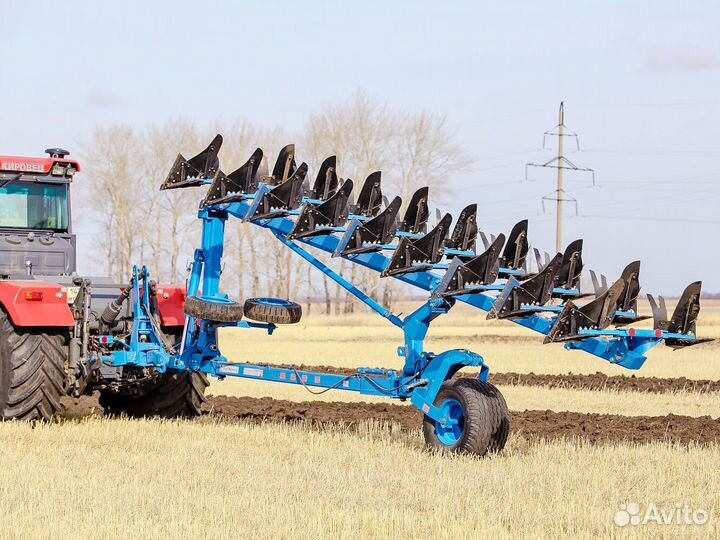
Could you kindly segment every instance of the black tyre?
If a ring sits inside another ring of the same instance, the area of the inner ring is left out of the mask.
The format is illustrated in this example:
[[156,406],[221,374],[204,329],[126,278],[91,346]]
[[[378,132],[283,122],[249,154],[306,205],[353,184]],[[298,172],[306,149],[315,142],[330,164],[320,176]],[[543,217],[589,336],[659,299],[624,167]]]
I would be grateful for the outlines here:
[[61,410],[60,397],[65,394],[64,388],[66,375],[65,366],[68,357],[67,336],[63,330],[40,328],[15,328],[6,313],[0,308],[0,416],[4,419],[49,419],[55,413]]
[[224,302],[215,302],[195,297],[187,297],[185,300],[184,310],[186,314],[196,318],[210,321],[223,322],[237,322],[241,320],[243,316],[243,306],[238,303],[230,301]]
[[510,417],[504,398],[493,384],[475,379],[462,378],[444,382],[435,401],[435,406],[441,407],[448,416],[456,421],[454,425],[444,426],[425,415],[423,425],[423,432],[427,445],[432,449],[444,452],[467,453],[483,456],[487,454],[500,452],[504,447],[509,433]]
[[299,304],[286,300],[271,298],[252,298],[245,301],[244,313],[247,318],[257,321],[278,324],[291,324],[299,322],[302,316],[302,308]]
[[113,393],[109,391],[101,391],[99,402],[107,415],[119,415],[123,414],[135,418],[149,417],[172,418],[191,417],[201,415],[201,405],[207,401],[205,391],[209,383],[205,375],[200,373],[182,372],[184,373],[163,374],[151,383],[145,393],[139,396],[135,396]]

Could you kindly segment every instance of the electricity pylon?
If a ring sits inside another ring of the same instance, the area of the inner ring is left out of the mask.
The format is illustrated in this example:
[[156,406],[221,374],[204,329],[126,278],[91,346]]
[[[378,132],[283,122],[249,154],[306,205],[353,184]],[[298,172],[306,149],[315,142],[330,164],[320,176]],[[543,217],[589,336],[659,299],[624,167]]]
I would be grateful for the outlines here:
[[544,163],[526,163],[526,181],[528,177],[527,172],[528,167],[557,168],[557,186],[555,191],[542,197],[543,211],[545,210],[544,201],[554,201],[556,205],[556,252],[562,252],[563,248],[562,238],[563,230],[563,202],[572,202],[575,206],[575,211],[577,215],[577,200],[569,196],[564,189],[563,178],[563,171],[566,169],[575,171],[588,172],[592,173],[592,182],[595,186],[595,178],[594,169],[578,167],[564,155],[564,137],[574,138],[577,150],[580,150],[578,134],[567,131],[564,121],[564,102],[560,102],[558,125],[551,130],[544,132],[543,137],[543,149],[546,149],[546,140],[548,136],[558,137],[558,152],[557,156]]

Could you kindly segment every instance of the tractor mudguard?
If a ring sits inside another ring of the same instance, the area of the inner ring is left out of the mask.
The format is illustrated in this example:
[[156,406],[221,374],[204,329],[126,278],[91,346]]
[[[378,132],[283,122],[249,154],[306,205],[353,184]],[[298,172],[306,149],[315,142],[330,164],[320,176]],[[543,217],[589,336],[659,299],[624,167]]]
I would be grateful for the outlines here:
[[186,294],[184,287],[176,285],[163,285],[159,284],[157,287],[157,293],[156,295],[161,323],[162,327],[175,327],[184,325],[185,317],[184,307]]
[[46,282],[31,280],[13,280],[11,281],[0,281],[0,305],[8,315],[14,326],[19,327],[72,327],[76,324],[68,303],[67,288],[59,285]]

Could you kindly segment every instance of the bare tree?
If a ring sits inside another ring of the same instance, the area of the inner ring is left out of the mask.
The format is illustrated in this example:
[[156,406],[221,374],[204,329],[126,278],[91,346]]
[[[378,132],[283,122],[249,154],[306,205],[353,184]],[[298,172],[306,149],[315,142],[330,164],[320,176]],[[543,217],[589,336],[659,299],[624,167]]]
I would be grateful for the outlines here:
[[[356,179],[356,193],[367,176],[377,170],[382,170],[384,191],[399,195],[407,202],[416,189],[422,186],[429,186],[436,201],[446,202],[451,190],[448,178],[468,165],[468,161],[449,131],[445,117],[427,112],[411,113],[390,109],[386,104],[372,100],[362,92],[348,101],[311,116],[305,129],[304,144],[316,165],[329,155],[338,155],[338,171],[344,176]],[[377,274],[353,266],[351,280],[360,282],[375,298],[382,287],[383,302],[387,305],[393,301],[394,280],[387,280],[381,284]],[[326,305],[330,301],[328,288],[326,294]],[[336,303],[340,296],[340,291],[336,289]],[[352,297],[346,294],[346,302]]]
[[140,136],[132,128],[122,125],[95,128],[88,141],[83,142],[81,153],[89,179],[82,187],[80,194],[87,203],[81,205],[85,213],[92,213],[102,230],[106,240],[102,245],[107,273],[119,280],[126,280],[131,270],[134,252],[141,247],[140,234],[145,222],[147,204],[142,195],[142,174],[135,165],[135,158],[142,145]]
[[[89,175],[81,194],[82,206],[103,229],[105,240],[101,259],[106,262],[108,273],[119,279],[126,279],[134,260],[146,259],[157,279],[171,281],[182,280],[184,264],[200,241],[201,227],[195,215],[204,192],[204,187],[159,192],[158,188],[178,152],[190,158],[218,131],[224,135],[221,169],[228,174],[241,165],[258,145],[263,148],[268,165],[272,167],[278,150],[287,140],[280,129],[263,129],[244,121],[200,129],[188,119],[178,118],[139,131],[122,125],[97,128],[83,145],[83,157]],[[468,164],[460,147],[454,140],[444,117],[425,112],[409,113],[393,109],[358,92],[351,100],[310,116],[298,147],[298,162],[306,158],[310,165],[309,184],[314,180],[313,171],[329,155],[337,155],[339,175],[355,179],[356,194],[369,174],[380,169],[383,174],[383,187],[387,195],[399,194],[406,202],[414,190],[423,185],[431,186],[431,198],[441,201],[449,195],[448,177]],[[325,312],[353,311],[351,296],[338,287],[331,287],[323,274],[321,286],[315,287],[312,278],[321,276],[310,269],[303,271],[303,262],[268,234],[254,227],[241,227],[230,220],[226,231],[225,276],[225,288],[241,295],[273,295],[294,298],[303,290],[308,311],[315,293],[325,294]],[[388,306],[395,300],[397,282],[390,280],[381,281],[376,274],[340,260],[340,272],[349,271],[351,279]],[[328,254],[318,253],[320,260],[329,261]]]

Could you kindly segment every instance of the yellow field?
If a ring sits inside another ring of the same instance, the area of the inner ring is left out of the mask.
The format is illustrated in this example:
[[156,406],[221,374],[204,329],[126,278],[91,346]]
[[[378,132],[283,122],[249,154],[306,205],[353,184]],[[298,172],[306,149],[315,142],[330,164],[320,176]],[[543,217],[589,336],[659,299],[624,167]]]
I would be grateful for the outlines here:
[[[193,421],[134,421],[94,417],[39,425],[0,423],[4,465],[0,470],[0,538],[283,538],[468,538],[490,537],[561,538],[718,536],[720,446],[688,447],[663,444],[594,446],[574,440],[531,443],[512,435],[504,454],[487,459],[436,456],[425,451],[420,431],[405,433],[369,423],[356,432],[335,425],[322,428],[299,425],[218,423],[206,417]],[[225,331],[220,347],[231,359],[314,365],[399,367],[402,361],[393,354],[401,339],[399,331],[378,318],[359,315],[348,318],[312,317],[296,326],[279,328],[274,336],[247,330]],[[587,354],[563,351],[561,347],[541,345],[541,337],[509,323],[492,323],[461,309],[432,329],[427,348],[437,351],[463,346],[481,353],[494,371],[629,374]],[[545,409],[640,415],[679,414],[720,417],[720,399],[717,394],[604,392],[510,386],[501,388],[512,410]],[[661,346],[653,350],[640,376],[720,379],[720,346],[711,343],[675,353]],[[612,518],[622,505],[633,502],[674,510],[678,503],[711,513],[707,525],[615,526]],[[251,381],[214,381],[210,392],[301,400],[371,400],[351,393],[331,392],[315,398],[298,387]],[[705,306],[699,334],[720,337],[720,308]]]
[[4,465],[1,470],[0,538],[239,538],[378,538],[445,538],[514,537],[537,538],[559,537],[592,538],[629,533],[629,537],[675,537],[679,532],[716,538],[720,531],[713,515],[705,526],[641,526],[619,529],[612,521],[621,504],[635,502],[673,509],[677,502],[709,512],[720,507],[720,496],[714,475],[720,468],[720,447],[679,449],[661,445],[596,447],[570,442],[526,444],[512,439],[506,454],[488,459],[435,456],[423,450],[419,433],[395,437],[370,425],[362,433],[312,429],[301,426],[216,424],[207,422],[172,422],[95,419],[38,426],[16,423],[0,425]]
[[[483,313],[459,303],[450,312],[432,323],[425,349],[436,352],[454,348],[467,348],[482,355],[493,372],[507,372],[559,374],[570,372],[580,374],[600,372],[610,375],[630,375],[671,378],[683,376],[692,379],[720,380],[720,340],[675,351],[662,345],[650,350],[647,363],[638,371],[632,372],[580,351],[567,351],[559,344],[542,345],[543,336],[507,321],[487,321]],[[316,365],[324,364],[340,367],[401,367],[403,360],[396,355],[397,346],[402,344],[402,332],[380,317],[364,313],[359,315],[340,317],[313,316],[296,325],[281,326],[271,337],[260,330],[225,330],[221,335],[220,348],[233,361],[243,361]],[[720,339],[720,302],[705,300],[698,322],[698,336]],[[637,327],[651,327],[651,322],[645,322]],[[647,313],[650,309],[641,305],[640,312]],[[407,305],[406,314],[412,309]]]

